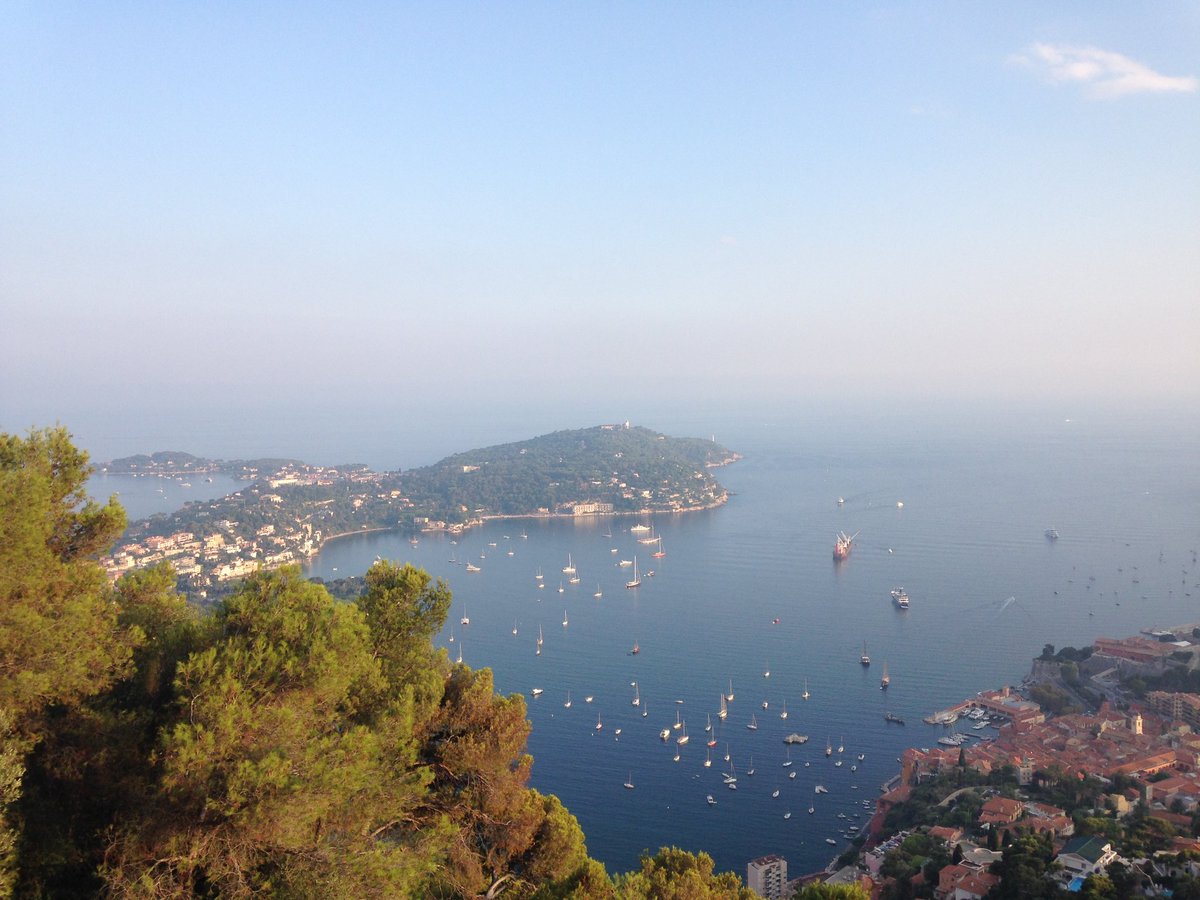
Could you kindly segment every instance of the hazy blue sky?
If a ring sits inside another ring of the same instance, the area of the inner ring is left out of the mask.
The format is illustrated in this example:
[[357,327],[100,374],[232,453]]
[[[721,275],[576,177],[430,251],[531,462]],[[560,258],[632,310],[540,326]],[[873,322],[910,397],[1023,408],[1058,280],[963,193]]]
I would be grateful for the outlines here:
[[908,399],[1195,401],[1200,384],[1200,3],[1086,3],[825,3],[6,3],[0,11],[0,205],[0,429],[61,421],[82,433],[141,434],[155,418],[220,424],[223,415],[321,410],[326,422],[374,408],[383,414],[536,410],[529,423],[588,424],[593,412],[792,402]]

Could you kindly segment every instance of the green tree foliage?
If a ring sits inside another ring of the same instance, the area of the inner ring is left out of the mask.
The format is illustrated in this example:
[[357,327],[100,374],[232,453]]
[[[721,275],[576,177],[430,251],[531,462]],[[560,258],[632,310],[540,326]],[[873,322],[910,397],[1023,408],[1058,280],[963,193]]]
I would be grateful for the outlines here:
[[29,818],[22,787],[30,773],[30,753],[44,754],[43,740],[59,721],[128,671],[139,634],[122,626],[106,579],[94,560],[124,529],[125,515],[113,498],[103,507],[86,498],[85,483],[90,470],[87,455],[74,447],[65,428],[32,431],[27,438],[0,433],[0,896],[6,896],[18,882],[20,834]]
[[870,895],[868,891],[859,884],[848,885],[844,884],[835,885],[819,883],[802,886],[794,895],[795,900],[869,900]]
[[640,870],[616,878],[616,896],[622,900],[755,900],[757,894],[743,886],[737,875],[730,873],[715,874],[713,859],[706,853],[694,854],[674,847],[663,848],[653,856],[643,853]]
[[1066,896],[1066,892],[1057,886],[1048,875],[1052,872],[1054,851],[1050,838],[1045,835],[1022,833],[1010,844],[1004,848],[1002,859],[993,865],[991,871],[1001,878],[1001,883],[994,889],[992,896],[999,900],[1023,898],[1056,898]]
[[411,890],[435,858],[423,837],[436,843],[437,827],[408,836],[412,840],[380,839],[395,816],[417,805],[428,779],[393,764],[385,738],[395,741],[395,729],[375,730],[363,711],[385,687],[364,615],[355,606],[335,603],[323,589],[304,580],[296,567],[256,575],[215,611],[211,633],[218,638],[179,663],[174,680],[176,722],[162,731],[156,755],[161,776],[153,797],[142,816],[121,830],[110,851],[106,876],[111,889],[123,891],[150,884],[157,893],[212,891],[237,895],[266,890],[298,895],[358,895],[384,889],[400,892]]
[[0,705],[10,713],[16,733],[34,739],[42,732],[44,716],[52,706],[74,704],[106,688],[127,667],[133,643],[131,635],[119,628],[107,581],[93,560],[116,539],[125,526],[125,515],[114,497],[103,507],[87,499],[84,484],[90,471],[86,454],[74,448],[64,428],[31,432],[27,439],[0,433]]

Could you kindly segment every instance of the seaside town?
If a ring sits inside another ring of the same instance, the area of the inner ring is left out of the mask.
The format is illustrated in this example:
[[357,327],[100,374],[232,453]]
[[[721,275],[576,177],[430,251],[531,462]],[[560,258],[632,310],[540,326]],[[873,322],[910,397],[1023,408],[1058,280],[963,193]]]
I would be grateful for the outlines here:
[[[1087,897],[1200,896],[1200,693],[1195,693],[1200,666],[1200,626],[1192,624],[1116,639],[1100,638],[1084,649],[1046,647],[1021,686],[984,692],[926,717],[925,724],[941,727],[933,747],[910,748],[903,753],[899,773],[883,787],[870,819],[848,849],[823,871],[788,880],[787,859],[772,854],[747,863],[746,884],[764,898],[791,897],[808,884],[853,885],[872,898],[932,897],[936,900],[981,900],[985,897],[1082,895]],[[1157,684],[1188,686],[1192,691],[1147,689]],[[980,737],[985,727],[995,736]]]

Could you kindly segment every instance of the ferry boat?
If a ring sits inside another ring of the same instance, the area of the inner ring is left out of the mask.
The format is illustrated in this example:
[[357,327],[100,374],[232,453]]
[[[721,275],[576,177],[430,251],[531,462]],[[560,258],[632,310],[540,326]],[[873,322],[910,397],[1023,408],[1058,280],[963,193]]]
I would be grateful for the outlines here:
[[848,535],[843,532],[838,532],[835,540],[835,544],[833,552],[833,558],[840,561],[846,559],[849,555],[851,551],[854,539],[858,536],[858,531],[853,535]]
[[902,586],[891,591],[891,597],[899,609],[908,609],[910,604],[909,596]]

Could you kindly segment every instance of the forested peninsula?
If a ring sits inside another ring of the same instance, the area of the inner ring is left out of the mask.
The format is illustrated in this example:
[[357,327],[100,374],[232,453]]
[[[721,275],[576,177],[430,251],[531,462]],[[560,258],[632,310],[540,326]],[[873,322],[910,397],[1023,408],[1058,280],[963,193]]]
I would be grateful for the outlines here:
[[203,609],[178,594],[173,564],[164,560],[110,581],[98,561],[126,527],[125,515],[115,499],[101,505],[85,495],[89,461],[62,428],[0,436],[0,896],[277,897],[751,898],[734,873],[714,874],[711,857],[669,848],[644,856],[637,871],[613,877],[589,856],[577,821],[556,798],[527,787],[533,760],[525,751],[530,727],[523,697],[497,695],[490,672],[454,663],[432,643],[452,602],[449,588],[419,569],[379,562],[368,573],[360,596],[340,603],[292,566],[255,572],[222,600]]
[[228,593],[232,584],[263,567],[276,567],[315,556],[330,538],[378,529],[458,532],[495,517],[651,515],[707,508],[724,502],[728,495],[710,470],[740,457],[714,441],[672,437],[624,423],[560,431],[523,441],[458,453],[432,465],[404,471],[376,472],[363,465],[315,466],[288,459],[213,461],[180,452],[164,452],[115,460],[100,466],[105,473],[192,481],[219,472],[248,482],[245,488],[215,500],[188,503],[178,511],[134,522],[102,562],[111,577],[163,561],[171,561],[179,579],[178,589],[198,600]]

